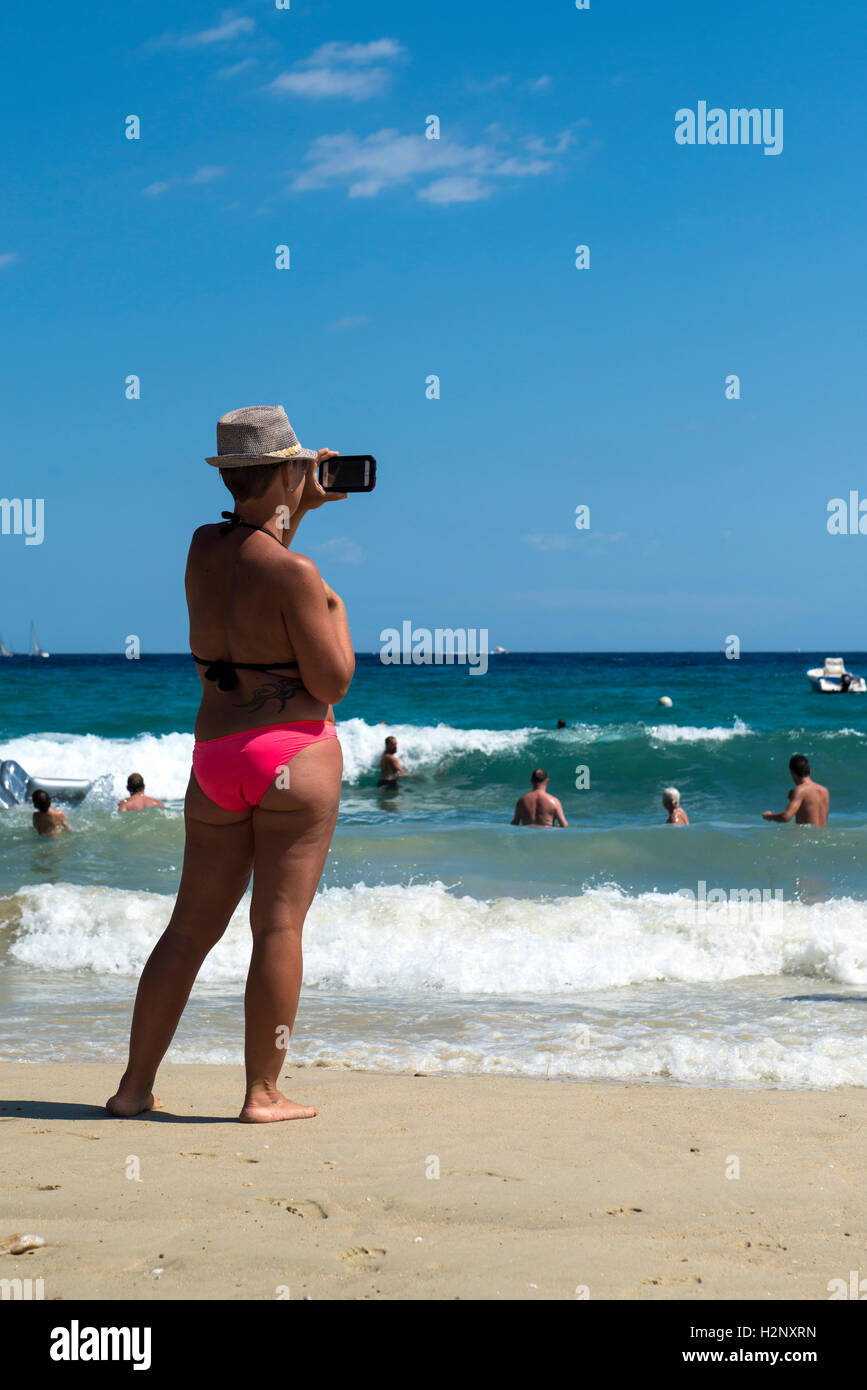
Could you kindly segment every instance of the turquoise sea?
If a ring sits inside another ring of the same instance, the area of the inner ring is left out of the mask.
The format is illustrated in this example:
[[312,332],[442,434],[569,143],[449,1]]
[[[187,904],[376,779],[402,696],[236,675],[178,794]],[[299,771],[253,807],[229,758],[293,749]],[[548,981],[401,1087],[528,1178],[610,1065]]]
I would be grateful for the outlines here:
[[[305,982],[289,1061],[374,1068],[759,1086],[867,1084],[863,1036],[867,995],[867,695],[814,695],[804,673],[827,653],[747,654],[733,661],[720,654],[508,654],[492,658],[485,676],[461,667],[394,667],[362,654],[351,692],[336,712],[346,765],[340,824],[305,934]],[[169,916],[183,852],[182,800],[189,772],[199,682],[187,656],[78,656],[0,661],[0,758],[15,758],[31,775],[92,778],[91,794],[68,814],[74,833],[55,841],[37,841],[24,807],[0,812],[0,1056],[30,1060],[122,1058],[138,971]],[[170,1054],[176,1060],[240,1061],[243,983],[250,946],[243,907],[207,961]],[[760,812],[785,807],[791,753],[805,752],[831,793],[831,823],[823,830],[763,823]],[[511,828],[513,808],[534,767],[544,766],[571,822],[568,831]],[[419,774],[396,796],[378,791],[376,763],[386,732],[397,735],[402,763]],[[133,769],[169,809],[119,817],[114,808]],[[682,830],[665,826],[659,791],[677,785],[692,824]],[[845,652],[849,669],[867,673],[867,654]]]

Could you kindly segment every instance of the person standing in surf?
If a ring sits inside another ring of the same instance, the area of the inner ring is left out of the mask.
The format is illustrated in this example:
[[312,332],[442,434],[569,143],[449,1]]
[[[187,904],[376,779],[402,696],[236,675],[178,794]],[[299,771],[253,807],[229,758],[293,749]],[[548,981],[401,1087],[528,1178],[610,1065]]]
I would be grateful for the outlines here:
[[397,756],[398,743],[396,737],[388,736],[385,740],[384,751],[380,758],[380,775],[379,787],[398,787],[401,778],[414,775],[402,767]]
[[829,793],[827,788],[812,780],[810,762],[804,754],[795,754],[790,758],[789,768],[795,787],[788,792],[788,808],[779,814],[767,810],[762,814],[765,820],[787,823],[794,818],[796,823],[823,827],[827,825],[829,809]]
[[532,790],[518,799],[511,824],[515,825],[545,827],[569,827],[560,801],[547,791],[549,779],[544,769],[535,769],[531,775]]
[[302,449],[282,407],[258,406],[232,411],[217,422],[217,456],[209,458],[233,496],[237,510],[222,513],[226,523],[201,526],[193,535],[185,574],[191,645],[202,687],[191,773],[185,801],[185,848],[182,874],[174,911],[141,976],[133,1016],[127,1069],[106,1109],[114,1116],[132,1116],[159,1104],[152,1092],[157,1070],[171,1042],[203,960],[222,936],[253,875],[250,915],[252,950],[245,995],[246,1094],[238,1119],[249,1123],[313,1117],[317,1111],[282,1096],[277,1084],[295,1018],[302,977],[302,928],[322,873],[337,818],[343,762],[332,711],[352,683],[355,661],[344,605],[310,559],[289,549],[304,514],[346,494],[326,494],[317,481],[318,464],[335,451]]

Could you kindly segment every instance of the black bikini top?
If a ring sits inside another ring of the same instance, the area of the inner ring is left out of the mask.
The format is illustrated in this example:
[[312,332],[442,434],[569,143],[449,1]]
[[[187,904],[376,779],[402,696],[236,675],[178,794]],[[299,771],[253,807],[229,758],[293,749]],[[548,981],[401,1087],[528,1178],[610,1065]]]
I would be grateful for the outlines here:
[[[237,670],[253,670],[265,672],[282,669],[298,669],[298,663],[283,661],[264,663],[231,662],[224,659],[211,660],[200,658],[191,653],[196,664],[207,667],[204,673],[205,679],[216,682],[219,689],[225,692],[236,689],[238,684]],[[265,528],[244,522],[237,512],[222,511],[221,515],[227,522],[219,527],[220,535],[227,535],[242,527],[263,532],[282,545],[278,538]]]

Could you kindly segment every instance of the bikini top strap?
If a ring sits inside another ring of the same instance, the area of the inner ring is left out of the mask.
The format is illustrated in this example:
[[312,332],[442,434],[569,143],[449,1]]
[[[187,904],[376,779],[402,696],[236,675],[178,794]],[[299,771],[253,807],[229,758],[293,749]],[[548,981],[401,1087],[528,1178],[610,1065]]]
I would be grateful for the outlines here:
[[212,660],[202,659],[191,653],[196,664],[207,667],[203,674],[206,679],[216,683],[220,690],[226,692],[236,689],[238,684],[237,669],[257,670],[265,672],[282,669],[298,669],[298,662],[249,663],[233,662],[223,659]]
[[221,516],[226,519],[225,524],[219,526],[220,535],[230,534],[240,527],[259,531],[269,536],[282,546],[283,542],[264,527],[243,521],[238,513],[234,511],[222,511]]
[[[236,689],[239,683],[234,664],[224,660],[216,660],[207,664],[207,668],[204,673],[205,679],[216,683],[221,691],[226,692]],[[204,661],[194,656],[197,664],[206,665]]]

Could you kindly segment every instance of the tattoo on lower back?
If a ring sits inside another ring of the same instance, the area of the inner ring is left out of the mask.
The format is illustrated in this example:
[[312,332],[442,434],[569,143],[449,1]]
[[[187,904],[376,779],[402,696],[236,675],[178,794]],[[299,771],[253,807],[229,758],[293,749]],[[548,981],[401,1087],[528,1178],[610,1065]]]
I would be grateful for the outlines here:
[[297,677],[279,677],[258,687],[254,692],[250,700],[245,702],[235,702],[235,707],[249,709],[252,713],[262,709],[265,704],[273,700],[278,701],[281,713],[289,700],[295,696],[299,689],[303,689],[303,682]]

